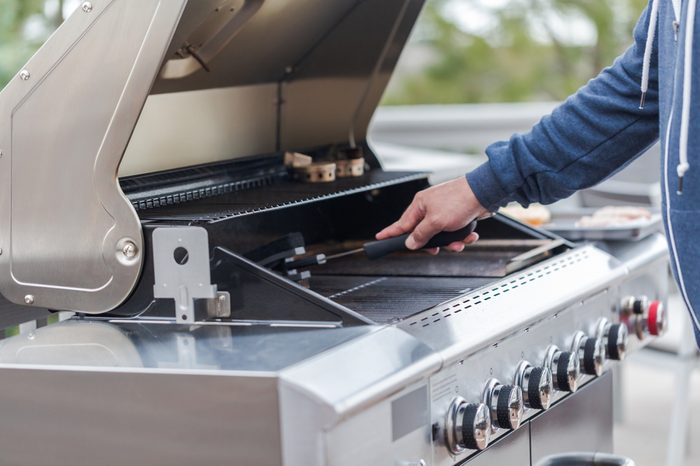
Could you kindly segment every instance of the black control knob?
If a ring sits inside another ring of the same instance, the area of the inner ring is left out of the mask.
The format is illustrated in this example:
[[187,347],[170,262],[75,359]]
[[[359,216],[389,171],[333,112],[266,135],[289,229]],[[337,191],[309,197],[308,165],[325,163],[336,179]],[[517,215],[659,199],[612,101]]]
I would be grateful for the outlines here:
[[486,405],[479,403],[467,403],[462,397],[457,397],[453,401],[448,410],[446,422],[445,437],[445,441],[448,448],[453,454],[459,454],[467,450],[482,450],[488,447],[490,441],[492,430],[492,423],[489,409]]
[[466,405],[463,416],[462,429],[462,439],[465,448],[471,450],[482,450],[486,448],[490,440],[490,428],[491,418],[488,408],[482,404],[471,403]]
[[553,345],[548,348],[543,365],[551,370],[553,378],[553,385],[556,390],[574,393],[578,387],[578,380],[580,376],[580,364],[579,359],[574,353],[559,350],[556,346]]
[[572,353],[577,355],[581,369],[584,374],[599,376],[602,374],[606,360],[606,351],[604,342],[602,338],[592,338],[588,337],[582,332],[576,332],[572,346]]
[[490,410],[492,425],[495,430],[499,428],[511,430],[517,429],[521,424],[524,414],[524,407],[523,394],[522,390],[519,386],[502,384],[495,379],[492,379],[488,381],[484,390],[483,399],[484,403]]
[[632,296],[628,296],[623,298],[621,304],[621,308],[622,314],[627,316],[634,315],[646,315],[648,309],[649,303],[649,299],[645,296],[636,297]]
[[604,328],[602,334],[606,350],[606,354],[609,359],[616,360],[623,360],[626,354],[627,346],[629,335],[627,326],[623,324],[607,324]]
[[550,407],[552,393],[554,389],[551,370],[545,367],[535,367],[526,361],[522,361],[517,368],[513,383],[522,389],[524,405],[528,408],[546,410]]

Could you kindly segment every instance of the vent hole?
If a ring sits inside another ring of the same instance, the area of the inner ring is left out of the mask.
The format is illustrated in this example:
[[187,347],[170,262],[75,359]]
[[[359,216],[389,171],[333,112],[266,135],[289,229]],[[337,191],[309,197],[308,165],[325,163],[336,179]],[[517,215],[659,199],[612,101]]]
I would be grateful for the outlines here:
[[173,253],[173,257],[175,261],[178,265],[186,265],[189,259],[189,254],[188,250],[183,247],[179,247],[175,249]]

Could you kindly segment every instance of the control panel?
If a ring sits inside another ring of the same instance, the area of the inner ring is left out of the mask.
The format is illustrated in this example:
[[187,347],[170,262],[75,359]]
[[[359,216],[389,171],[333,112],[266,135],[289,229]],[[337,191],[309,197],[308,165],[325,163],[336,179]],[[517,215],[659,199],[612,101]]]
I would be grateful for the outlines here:
[[610,288],[577,303],[512,335],[489,347],[467,356],[432,377],[431,384],[431,409],[435,465],[450,465],[455,464],[483,450],[500,437],[518,429],[522,424],[535,417],[605,372],[613,361],[624,360],[632,338],[638,342],[652,335],[660,335],[667,326],[667,318],[662,303],[643,296],[621,296],[618,288]]

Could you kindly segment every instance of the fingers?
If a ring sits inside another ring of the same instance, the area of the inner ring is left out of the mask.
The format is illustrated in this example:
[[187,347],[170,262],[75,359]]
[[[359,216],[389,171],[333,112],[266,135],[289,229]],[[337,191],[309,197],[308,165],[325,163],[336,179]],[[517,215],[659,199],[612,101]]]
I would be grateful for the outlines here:
[[466,245],[464,242],[454,242],[444,248],[446,249],[453,252],[462,252],[464,249]]
[[466,245],[472,244],[479,240],[479,236],[477,233],[472,233],[462,242],[455,242],[449,245],[444,249],[454,252],[461,252],[465,249]]
[[474,232],[470,234],[464,241],[465,244],[471,244],[476,243],[479,239],[480,238],[478,233]]
[[440,248],[431,248],[429,249],[425,249],[426,252],[431,255],[438,255],[440,251]]
[[443,230],[442,226],[437,222],[431,219],[425,218],[417,225],[406,241],[406,246],[408,249],[415,250],[422,248],[432,237]]
[[376,239],[381,240],[405,234],[411,232],[414,228],[423,218],[424,214],[414,200],[409,206],[398,221],[397,221],[376,234]]

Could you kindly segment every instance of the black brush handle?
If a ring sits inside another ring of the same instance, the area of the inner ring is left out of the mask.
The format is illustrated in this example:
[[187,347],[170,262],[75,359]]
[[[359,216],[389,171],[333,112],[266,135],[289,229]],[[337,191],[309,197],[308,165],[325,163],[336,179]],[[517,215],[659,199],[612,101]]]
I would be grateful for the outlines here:
[[[369,242],[364,244],[363,248],[368,258],[373,259],[377,259],[395,252],[407,250],[405,243],[410,234],[403,235],[383,240]],[[443,232],[436,235],[423,247],[427,249],[447,246],[452,243],[462,241],[471,234],[475,229],[477,224],[476,220],[466,226],[458,230],[451,232]]]

